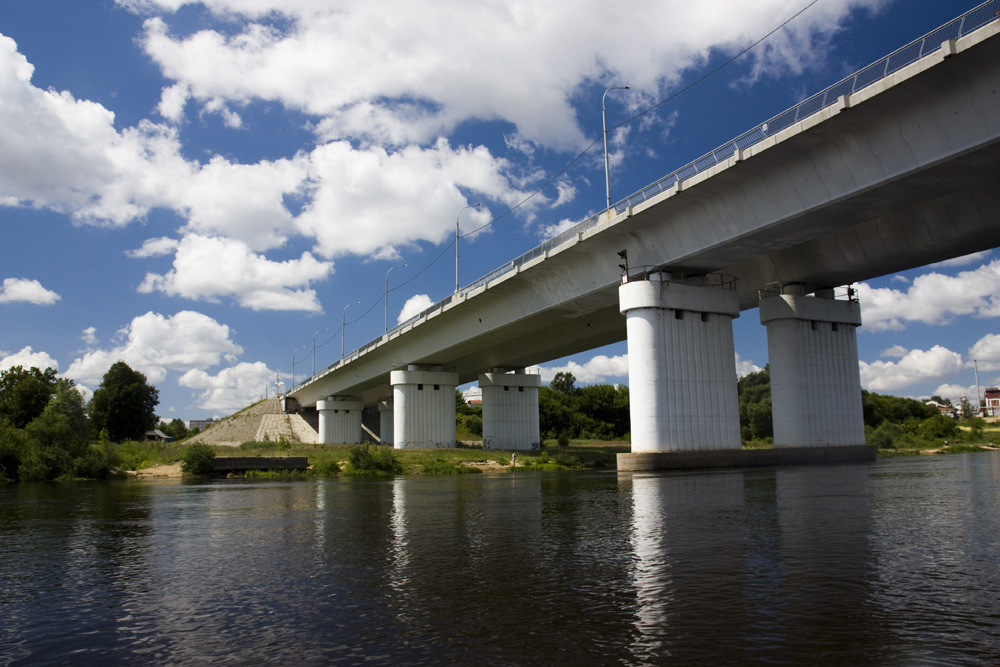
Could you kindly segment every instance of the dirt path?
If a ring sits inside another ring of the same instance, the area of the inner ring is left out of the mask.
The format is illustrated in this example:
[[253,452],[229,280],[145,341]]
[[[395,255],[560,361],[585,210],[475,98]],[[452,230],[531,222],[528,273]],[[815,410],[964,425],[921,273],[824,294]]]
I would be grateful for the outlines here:
[[138,479],[149,478],[178,478],[182,477],[180,462],[148,468],[129,473],[134,474]]

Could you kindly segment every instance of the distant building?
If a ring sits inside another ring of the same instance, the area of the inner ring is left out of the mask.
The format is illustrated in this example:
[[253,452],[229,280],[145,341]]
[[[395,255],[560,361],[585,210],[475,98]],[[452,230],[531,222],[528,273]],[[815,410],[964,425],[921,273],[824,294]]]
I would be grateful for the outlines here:
[[985,389],[985,404],[983,412],[988,416],[996,416],[1000,410],[1000,388],[996,387],[989,387]]
[[941,415],[951,417],[955,419],[959,419],[959,411],[955,406],[943,404],[932,400],[926,402],[927,405],[936,407],[939,411]]
[[158,429],[153,429],[145,433],[145,439],[149,441],[158,441],[168,443],[174,441],[174,438],[164,433]]
[[203,420],[190,420],[188,428],[192,430],[196,428],[201,431],[220,420],[213,418]]

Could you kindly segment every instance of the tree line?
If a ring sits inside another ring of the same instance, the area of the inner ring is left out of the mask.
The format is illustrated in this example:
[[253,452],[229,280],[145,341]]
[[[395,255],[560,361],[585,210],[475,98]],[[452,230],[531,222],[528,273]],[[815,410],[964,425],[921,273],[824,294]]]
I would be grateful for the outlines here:
[[87,404],[72,380],[56,377],[55,369],[25,368],[16,366],[0,372],[0,480],[40,481],[73,478],[104,478],[117,463],[114,443],[144,439],[146,432],[157,426],[155,410],[158,403],[158,389],[148,384],[143,374],[119,360],[107,372]]

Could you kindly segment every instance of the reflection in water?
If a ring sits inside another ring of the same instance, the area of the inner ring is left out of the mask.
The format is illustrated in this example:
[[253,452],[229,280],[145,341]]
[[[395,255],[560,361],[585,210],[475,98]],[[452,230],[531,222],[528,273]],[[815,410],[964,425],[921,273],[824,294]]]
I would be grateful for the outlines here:
[[1000,645],[1000,456],[976,454],[841,466],[666,474],[532,474],[265,483],[244,482],[23,485],[0,488],[0,663],[178,663],[225,660],[236,663],[357,664],[625,664],[781,662],[795,664],[992,664]]

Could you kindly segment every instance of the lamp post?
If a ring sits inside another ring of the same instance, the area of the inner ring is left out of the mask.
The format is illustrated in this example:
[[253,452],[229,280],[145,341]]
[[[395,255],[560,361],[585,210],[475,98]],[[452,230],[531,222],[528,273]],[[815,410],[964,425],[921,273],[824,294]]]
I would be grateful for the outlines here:
[[609,164],[609,160],[607,138],[607,130],[605,102],[606,96],[611,90],[629,90],[630,86],[615,86],[607,89],[602,97],[602,112],[603,130],[606,176],[606,195],[607,203],[606,210],[610,210],[610,187]]
[[404,263],[403,265],[394,266],[389,269],[386,274],[385,281],[385,296],[384,300],[385,312],[385,332],[387,332],[387,324],[388,302],[388,280],[389,274],[393,269],[398,268],[403,268],[408,266]]
[[460,209],[456,218],[456,234],[455,238],[456,256],[456,267],[455,284],[456,282],[455,293],[457,294],[460,288],[459,277],[459,241],[460,237],[459,222],[460,216],[463,211],[469,208],[474,208],[482,206],[482,203],[475,204],[466,206]]
[[348,304],[344,308],[342,316],[342,341],[341,360],[344,356],[344,346],[346,323],[346,312],[347,308],[351,305],[359,305],[360,301],[354,303]]
[[301,346],[293,350],[292,359],[292,385],[293,389],[296,385],[295,380],[295,366],[297,362],[295,360],[295,353],[300,350],[305,348],[308,346]]
[[329,327],[318,330],[314,334],[313,340],[312,369],[312,375],[315,376],[316,370],[316,337],[319,333],[324,331],[328,331]]

